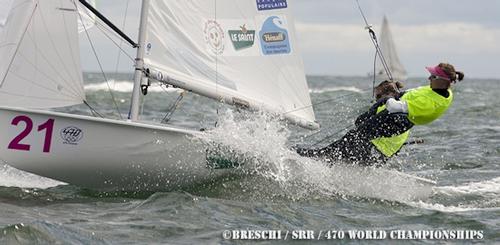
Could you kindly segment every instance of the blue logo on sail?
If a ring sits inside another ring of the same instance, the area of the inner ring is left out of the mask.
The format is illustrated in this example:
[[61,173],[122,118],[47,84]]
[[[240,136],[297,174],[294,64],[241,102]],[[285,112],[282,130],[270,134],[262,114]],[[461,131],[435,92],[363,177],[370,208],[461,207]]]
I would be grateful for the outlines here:
[[288,32],[283,26],[283,20],[279,17],[274,16],[267,18],[263,25],[261,30],[259,33],[262,51],[264,55],[289,54],[291,50],[289,39]]
[[287,8],[287,1],[285,0],[256,0],[257,6],[257,7],[259,11],[276,9]]

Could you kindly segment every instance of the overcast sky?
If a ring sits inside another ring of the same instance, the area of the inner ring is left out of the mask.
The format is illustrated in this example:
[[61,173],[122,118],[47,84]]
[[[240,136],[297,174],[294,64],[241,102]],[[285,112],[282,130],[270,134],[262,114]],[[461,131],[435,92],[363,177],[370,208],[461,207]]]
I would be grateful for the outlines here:
[[[465,72],[468,77],[483,78],[500,78],[500,0],[359,0],[369,22],[378,34],[384,14],[388,18],[399,55],[401,61],[408,71],[410,76],[422,77],[426,75],[424,67],[446,61],[455,65],[457,69]],[[355,0],[288,0],[288,4],[295,14],[297,31],[307,74],[332,75],[366,75],[372,68],[374,49],[365,28]],[[91,35],[105,70],[115,71],[118,49],[97,30],[92,30]],[[127,0],[98,0],[98,8],[118,26],[122,26]],[[130,0],[124,31],[135,39],[137,33],[139,18],[140,0]],[[84,34],[81,34],[83,50],[82,57],[84,70],[98,70],[95,60],[88,50],[89,45]],[[119,67],[119,71],[132,71],[131,62],[123,55]],[[135,55],[135,51],[125,46],[131,55]]]

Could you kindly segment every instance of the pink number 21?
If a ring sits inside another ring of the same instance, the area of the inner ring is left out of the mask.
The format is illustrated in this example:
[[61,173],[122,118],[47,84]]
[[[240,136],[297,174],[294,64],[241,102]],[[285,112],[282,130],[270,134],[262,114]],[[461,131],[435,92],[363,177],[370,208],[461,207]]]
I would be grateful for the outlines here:
[[[19,143],[30,134],[33,128],[33,123],[32,119],[26,116],[22,115],[14,118],[11,124],[17,126],[21,122],[25,122],[25,127],[23,131],[19,134],[9,143],[8,148],[9,149],[28,151],[30,151],[30,144],[25,144]],[[45,136],[44,141],[43,152],[50,152],[51,142],[54,124],[55,119],[48,119],[46,122],[38,126],[38,132],[45,130]]]

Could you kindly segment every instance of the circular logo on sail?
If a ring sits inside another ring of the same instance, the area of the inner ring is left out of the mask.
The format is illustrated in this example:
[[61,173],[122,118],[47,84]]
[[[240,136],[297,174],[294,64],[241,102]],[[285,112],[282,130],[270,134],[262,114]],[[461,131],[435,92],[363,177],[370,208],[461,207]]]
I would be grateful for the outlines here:
[[223,30],[220,25],[220,24],[213,20],[208,20],[210,21],[205,22],[204,28],[205,40],[210,49],[214,54],[219,55],[223,53],[224,49],[224,40],[225,36]]
[[83,135],[83,131],[77,127],[73,126],[70,126],[65,128],[60,131],[60,135],[64,142],[62,143],[76,145],[78,141],[79,141],[82,139]]

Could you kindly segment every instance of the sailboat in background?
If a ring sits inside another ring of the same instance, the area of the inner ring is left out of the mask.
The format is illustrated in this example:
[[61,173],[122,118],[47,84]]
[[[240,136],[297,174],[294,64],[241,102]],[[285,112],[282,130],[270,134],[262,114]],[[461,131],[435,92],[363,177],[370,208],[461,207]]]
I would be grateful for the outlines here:
[[[101,190],[150,190],[175,188],[211,180],[216,177],[230,174],[235,169],[214,169],[207,165],[207,145],[195,138],[204,132],[171,126],[157,125],[141,121],[139,117],[139,103],[142,96],[141,89],[147,87],[150,82],[157,82],[171,85],[242,108],[274,113],[302,127],[317,128],[305,77],[303,65],[296,41],[293,19],[286,0],[268,3],[252,0],[204,0],[188,1],[166,0],[143,0],[138,41],[134,42],[110,23],[105,17],[83,0],[0,0],[0,120],[0,161],[18,169],[78,186]],[[79,53],[78,25],[80,4],[94,13],[102,21],[137,49],[130,116],[128,120],[118,120],[52,112],[47,109],[86,103]]]
[[[406,70],[403,65],[400,61],[398,56],[397,51],[389,25],[388,21],[386,16],[384,16],[381,29],[379,36],[379,42],[380,48],[385,58],[385,60],[392,75],[393,79],[400,81],[407,80],[407,74]],[[381,59],[377,59],[377,66],[378,70],[376,74],[377,78],[377,81],[381,81],[389,79],[389,77],[386,72],[380,60]]]

